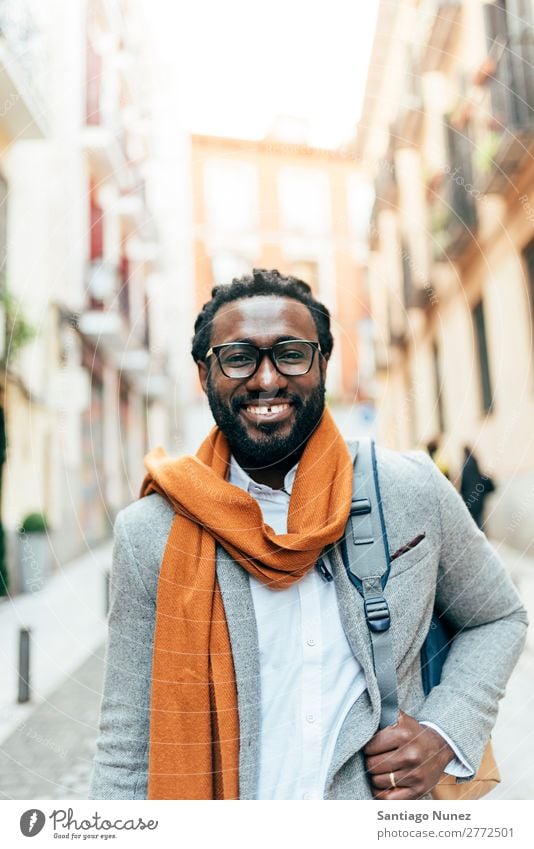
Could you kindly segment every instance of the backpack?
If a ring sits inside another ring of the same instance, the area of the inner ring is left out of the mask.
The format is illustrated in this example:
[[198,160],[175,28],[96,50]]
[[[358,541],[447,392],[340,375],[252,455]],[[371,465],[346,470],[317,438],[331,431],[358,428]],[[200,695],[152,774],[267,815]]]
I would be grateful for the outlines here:
[[[373,661],[381,700],[380,728],[397,723],[399,711],[396,673],[390,629],[393,625],[384,592],[390,572],[391,564],[379,486],[375,443],[369,439],[359,439],[357,447],[350,514],[340,546],[341,555],[349,579],[363,599],[364,610],[371,640]],[[435,608],[430,627],[420,653],[422,684],[425,695],[440,682],[442,670],[455,632]],[[471,780],[457,784],[455,777],[444,773],[431,793],[434,799],[477,799],[494,789],[500,778],[489,740],[478,771]]]

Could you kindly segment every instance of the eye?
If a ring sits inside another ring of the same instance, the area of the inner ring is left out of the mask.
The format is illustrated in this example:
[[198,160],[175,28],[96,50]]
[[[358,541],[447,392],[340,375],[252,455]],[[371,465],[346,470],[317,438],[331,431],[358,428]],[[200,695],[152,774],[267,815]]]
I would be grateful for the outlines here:
[[241,348],[235,349],[228,349],[222,352],[222,362],[226,365],[238,367],[248,365],[255,362],[254,354],[249,350]]
[[234,365],[247,364],[253,361],[253,359],[250,355],[242,354],[232,354],[224,357],[225,364]]
[[276,358],[280,361],[289,362],[298,362],[306,358],[306,353],[302,349],[294,348],[286,348],[282,351],[279,351]]

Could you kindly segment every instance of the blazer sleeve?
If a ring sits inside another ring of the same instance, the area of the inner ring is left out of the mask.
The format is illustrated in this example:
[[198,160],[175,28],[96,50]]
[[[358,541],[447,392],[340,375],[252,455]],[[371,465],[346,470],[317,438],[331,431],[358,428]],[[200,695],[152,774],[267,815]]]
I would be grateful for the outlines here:
[[157,576],[150,577],[150,570],[141,568],[132,545],[132,536],[128,530],[124,516],[127,509],[119,513],[115,521],[107,647],[105,661],[105,674],[99,732],[90,785],[90,799],[145,799],[147,793],[150,690]]
[[471,517],[464,503],[450,482],[437,470],[429,459],[420,455],[432,480],[437,500],[441,526],[440,560],[437,579],[436,605],[458,632],[455,637],[444,665],[440,684],[431,691],[415,718],[436,724],[451,738],[474,771],[478,769],[484,749],[496,720],[499,701],[504,694],[508,680],[524,646],[528,622],[527,613],[500,557]]

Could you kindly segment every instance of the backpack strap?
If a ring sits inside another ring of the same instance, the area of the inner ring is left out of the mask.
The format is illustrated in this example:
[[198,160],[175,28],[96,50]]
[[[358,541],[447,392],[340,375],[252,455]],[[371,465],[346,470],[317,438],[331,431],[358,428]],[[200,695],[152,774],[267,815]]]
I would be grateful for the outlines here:
[[390,560],[378,480],[375,443],[369,439],[359,439],[355,463],[351,509],[344,536],[341,543],[343,559],[349,578],[364,600],[364,609],[371,639],[374,667],[381,698],[380,729],[398,722],[399,711],[397,692],[397,680],[390,629],[390,613],[383,591],[389,578]]

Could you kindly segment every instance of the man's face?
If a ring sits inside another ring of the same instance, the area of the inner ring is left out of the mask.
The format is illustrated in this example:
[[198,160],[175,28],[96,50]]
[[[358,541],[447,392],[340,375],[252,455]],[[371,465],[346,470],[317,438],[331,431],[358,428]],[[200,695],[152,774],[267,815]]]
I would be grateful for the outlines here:
[[[214,419],[228,440],[232,451],[247,468],[260,468],[279,463],[302,449],[321,418],[324,408],[326,360],[316,352],[310,371],[306,375],[286,376],[279,373],[267,355],[263,357],[255,374],[248,378],[231,378],[224,376],[214,354],[206,362],[198,364],[201,383],[207,395]],[[235,301],[221,307],[215,316],[211,330],[211,346],[232,342],[248,342],[260,347],[267,347],[288,338],[318,341],[318,335],[312,315],[306,306],[291,298],[274,296],[259,296]]]

